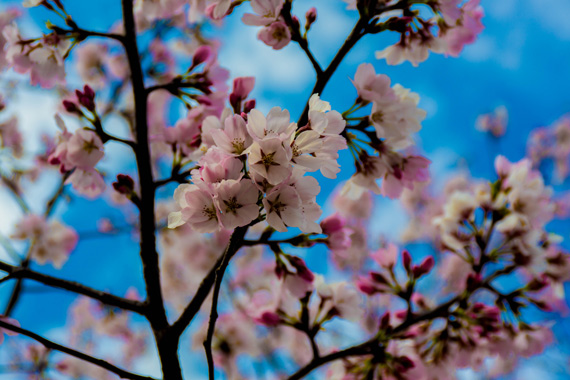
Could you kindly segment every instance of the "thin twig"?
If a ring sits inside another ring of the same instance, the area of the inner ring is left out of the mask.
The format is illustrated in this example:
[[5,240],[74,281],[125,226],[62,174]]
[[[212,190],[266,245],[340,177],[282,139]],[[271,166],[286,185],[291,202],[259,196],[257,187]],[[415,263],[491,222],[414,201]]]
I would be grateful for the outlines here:
[[[26,268],[14,266],[0,261],[0,270],[8,273],[9,279],[28,279],[36,281],[48,286],[62,289],[92,298],[101,302],[106,305],[116,307],[134,312],[140,314],[144,314],[145,309],[143,303],[123,298],[85,286],[76,282],[61,279],[40,273]],[[6,277],[1,280],[6,279]]]
[[56,350],[90,363],[114,373],[121,378],[137,380],[154,380],[153,378],[132,373],[113,365],[106,361],[91,356],[84,353],[51,341],[41,336],[30,331],[10,324],[0,319],[0,328],[2,328],[26,336],[35,340],[45,346],[46,348]]
[[[418,323],[440,317],[445,316],[451,306],[467,298],[477,290],[484,287],[497,278],[503,275],[508,274],[515,270],[516,266],[512,265],[504,268],[495,272],[478,285],[474,287],[470,293],[459,295],[433,309],[430,311],[408,318],[403,322],[392,330],[390,336],[396,336],[404,332],[410,327]],[[373,347],[378,344],[377,338],[373,338],[363,343],[314,359],[308,364],[300,369],[292,375],[287,378],[287,380],[299,380],[314,370],[330,362],[340,359],[352,356],[360,356],[370,354]]]
[[224,274],[230,261],[240,247],[248,227],[238,227],[232,235],[229,243],[222,257],[222,261],[215,271],[215,281],[214,285],[211,309],[206,339],[205,338],[204,345],[208,366],[209,380],[214,380],[215,376],[214,371],[214,365],[212,351],[212,341],[215,329],[215,326],[218,315],[217,310],[217,306],[219,294]]

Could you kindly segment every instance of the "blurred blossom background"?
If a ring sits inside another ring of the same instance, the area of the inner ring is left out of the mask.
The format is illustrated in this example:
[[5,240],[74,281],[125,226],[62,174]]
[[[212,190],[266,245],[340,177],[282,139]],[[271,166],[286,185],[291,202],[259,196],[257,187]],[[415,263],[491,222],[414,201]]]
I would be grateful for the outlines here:
[[[431,161],[432,186],[435,192],[441,192],[446,180],[459,174],[475,178],[494,178],[493,160],[500,153],[513,162],[525,157],[529,135],[533,129],[553,124],[570,110],[570,72],[567,65],[570,60],[570,0],[482,0],[485,29],[474,45],[468,45],[459,58],[446,58],[441,55],[434,55],[414,69],[408,62],[398,66],[390,66],[374,58],[374,52],[396,42],[398,36],[391,32],[367,36],[357,44],[334,75],[321,97],[341,112],[351,106],[356,92],[350,81],[361,62],[372,62],[377,73],[387,74],[395,82],[421,95],[420,107],[428,112],[419,135],[418,147]],[[250,8],[246,5],[239,8],[220,25],[206,25],[202,32],[209,37],[218,37],[221,42],[219,61],[222,66],[229,69],[232,77],[256,76],[256,84],[252,97],[257,99],[258,108],[265,112],[275,105],[289,109],[294,120],[301,113],[315,80],[313,69],[298,45],[290,44],[282,50],[274,51],[256,39],[257,28],[245,27],[239,18]],[[105,199],[89,200],[77,197],[70,204],[60,203],[55,212],[63,221],[77,230],[80,236],[79,245],[61,272],[62,277],[122,295],[133,285],[141,294],[144,290],[136,238],[119,230],[116,234],[98,234],[97,219],[106,218],[120,227],[126,217]],[[12,109],[17,113],[24,131],[38,137],[27,140],[30,150],[38,149],[41,132],[56,134],[54,118],[58,100],[50,96],[48,91],[30,87],[14,72],[0,79],[0,92],[11,99]],[[25,292],[13,315],[23,325],[56,340],[69,333],[65,328],[68,307],[74,300],[74,295],[27,282]],[[329,62],[348,34],[357,17],[356,11],[346,11],[346,4],[340,0],[295,0],[293,12],[301,17],[312,5],[318,9],[318,18],[308,34],[311,48],[322,66]],[[531,312],[527,318],[554,324],[556,343],[539,356],[527,360],[507,379],[570,379],[570,321],[566,318],[552,320],[554,314]],[[67,1],[66,6],[78,24],[88,29],[102,31],[111,28],[120,17],[120,2],[116,0]],[[370,233],[397,243],[406,225],[407,215],[397,201],[376,197]],[[112,144],[102,166],[111,178],[120,172],[134,173],[135,167],[127,149]],[[10,235],[20,210],[7,193],[0,189],[0,232]],[[181,350],[184,371],[191,378],[201,378],[194,371],[204,374],[203,351],[183,342]],[[331,214],[332,208],[327,201],[338,184],[353,173],[346,169],[335,181],[317,175],[322,187],[318,200],[324,207],[324,216]],[[45,31],[44,22],[49,13],[41,9],[30,9],[23,18],[23,28],[30,36]],[[56,184],[56,178],[41,178],[28,200],[33,206],[40,207]],[[496,112],[506,120],[506,130],[502,136],[480,130],[489,121],[478,117]],[[303,254],[311,269],[334,274],[334,269],[324,267],[324,249],[313,248]],[[559,190],[568,190],[568,181],[558,181],[553,174],[553,163],[547,161],[540,166],[548,184]],[[570,222],[554,221],[549,230],[570,240]],[[152,371],[160,365],[150,353],[149,359],[137,364],[141,371]],[[84,84],[72,69],[67,76],[69,89],[80,88]],[[420,243],[409,245],[416,255],[427,255],[432,248]],[[3,356],[0,352],[0,379],[22,379],[21,375],[2,373]],[[0,12],[22,1],[0,0]],[[341,153],[341,165],[353,165],[349,152]],[[483,379],[470,371],[461,371],[461,379]],[[0,295],[7,296],[11,284],[2,283]],[[59,273],[49,265],[40,269],[49,274]],[[190,336],[201,324],[195,322],[186,334]],[[180,116],[179,110],[173,109],[172,122]],[[171,195],[172,187],[164,192],[163,197]],[[8,300],[0,299],[1,308]],[[0,257],[5,258],[6,253],[0,250]]]

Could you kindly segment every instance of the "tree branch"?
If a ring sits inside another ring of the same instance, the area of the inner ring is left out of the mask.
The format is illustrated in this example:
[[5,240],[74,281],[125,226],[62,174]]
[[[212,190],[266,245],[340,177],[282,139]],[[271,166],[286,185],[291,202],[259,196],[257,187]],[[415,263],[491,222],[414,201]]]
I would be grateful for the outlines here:
[[29,337],[44,345],[46,348],[56,350],[90,363],[114,373],[121,378],[137,380],[154,380],[153,378],[135,374],[115,366],[104,360],[95,358],[89,355],[65,346],[58,344],[30,331],[10,324],[0,319],[0,328],[2,328]]
[[212,351],[212,341],[214,333],[216,321],[218,316],[217,309],[218,298],[224,274],[231,259],[239,249],[247,231],[248,227],[244,226],[245,227],[238,227],[232,235],[229,243],[222,257],[222,261],[215,271],[215,280],[208,329],[206,338],[204,342],[204,346],[207,359],[209,379],[214,380],[214,365]]
[[7,272],[9,279],[30,279],[49,286],[65,290],[95,299],[106,305],[120,308],[140,314],[144,314],[145,310],[143,303],[123,298],[79,284],[75,282],[65,280],[39,273],[23,267],[13,266],[4,262],[0,261],[0,270]]
[[125,33],[123,43],[129,64],[133,91],[135,115],[134,127],[136,138],[136,145],[134,151],[138,168],[140,191],[139,221],[140,235],[140,255],[143,267],[143,273],[146,289],[148,307],[146,317],[151,325],[159,354],[164,378],[170,380],[183,380],[178,355],[178,349],[179,337],[168,333],[170,326],[167,319],[160,281],[159,258],[156,248],[155,195],[155,190],[148,137],[147,102],[148,91],[145,87],[144,78],[137,42],[137,36],[133,8],[133,0],[121,0]]
[[[351,32],[327,68],[323,72],[319,73],[317,71],[317,79],[312,91],[311,92],[311,96],[317,93],[321,94],[330,79],[346,55],[359,40],[366,34],[365,29],[368,23],[368,20],[361,17],[355,25]],[[305,107],[297,123],[301,127],[306,124],[308,120],[309,105],[308,100]]]
[[[486,279],[471,290],[471,292],[462,294],[457,296],[435,308],[430,311],[408,318],[390,332],[390,336],[395,336],[405,331],[410,327],[418,323],[444,316],[452,305],[465,299],[467,299],[478,289],[483,288],[495,279],[502,275],[509,274],[517,268],[515,265],[511,265],[495,272]],[[352,356],[360,356],[370,354],[373,347],[379,343],[375,337],[363,343],[357,345],[316,358],[286,379],[289,380],[299,380],[314,370],[330,362],[340,359]]]

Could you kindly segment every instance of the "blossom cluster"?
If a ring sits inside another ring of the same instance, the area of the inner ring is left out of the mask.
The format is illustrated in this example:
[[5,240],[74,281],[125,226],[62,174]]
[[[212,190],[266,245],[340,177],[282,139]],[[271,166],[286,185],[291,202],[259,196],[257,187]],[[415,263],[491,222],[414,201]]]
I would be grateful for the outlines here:
[[[570,278],[570,255],[561,246],[562,238],[546,231],[553,218],[569,216],[570,202],[559,201],[537,168],[546,157],[555,159],[561,180],[567,176],[569,122],[565,117],[551,128],[537,130],[530,139],[529,158],[514,163],[499,155],[495,162],[496,179],[490,182],[457,175],[436,196],[432,192],[428,160],[414,143],[427,113],[419,107],[419,95],[375,71],[373,64],[361,63],[351,79],[356,91],[348,109],[340,113],[319,97],[341,60],[362,36],[386,31],[401,35],[399,42],[375,54],[392,66],[407,61],[415,66],[427,59],[430,51],[456,57],[483,30],[480,0],[345,0],[358,14],[357,24],[328,67],[321,67],[309,48],[307,34],[317,19],[316,7],[306,12],[303,32],[291,0],[134,0],[132,10],[123,8],[123,21],[106,33],[79,28],[60,0],[23,0],[25,7],[42,7],[62,18],[64,26],[47,23],[48,33],[32,40],[23,37],[14,21],[20,12],[11,10],[0,15],[0,67],[29,75],[31,84],[47,88],[65,84],[66,58],[86,86],[72,93],[60,86],[61,106],[55,119],[61,133],[54,139],[44,138],[45,151],[32,155],[39,168],[58,167],[61,183],[41,216],[22,194],[28,183],[38,177],[39,169],[16,169],[0,179],[21,206],[23,215],[9,238],[27,243],[0,242],[16,263],[0,262],[7,275],[0,282],[18,279],[4,317],[1,313],[0,341],[15,330],[44,343],[9,317],[22,289],[21,281],[35,281],[81,294],[70,310],[68,350],[58,345],[25,345],[25,349],[7,352],[15,363],[30,363],[33,376],[110,379],[107,368],[121,376],[137,378],[130,370],[150,367],[148,360],[155,344],[164,378],[183,379],[178,354],[179,344],[205,348],[210,374],[220,365],[228,379],[252,378],[247,365],[281,367],[302,366],[291,378],[300,378],[330,361],[326,379],[352,380],[363,379],[433,380],[456,378],[457,369],[470,368],[492,379],[512,371],[520,358],[539,354],[555,339],[549,325],[530,322],[523,311],[566,312],[564,285]],[[220,43],[206,38],[199,24],[206,19],[217,25],[244,3],[252,7],[240,21],[259,28],[257,39],[276,50],[296,42],[315,67],[316,85],[296,123],[289,111],[276,106],[263,113],[251,96],[255,86],[254,76],[237,77],[229,87],[230,72],[218,62]],[[128,233],[141,244],[136,267],[141,267],[146,291],[144,299],[133,290],[111,293],[41,273],[29,265],[50,263],[60,270],[79,242],[75,230],[49,218],[58,199],[70,200],[79,194],[93,199],[109,189],[114,214],[125,218],[123,224],[106,215],[98,221],[98,231],[81,233],[82,239]],[[375,194],[397,200],[411,216],[399,244],[397,237],[376,232]],[[0,153],[8,152],[19,166],[29,156],[15,117],[0,122]],[[113,186],[107,186],[99,163],[116,161],[109,140],[126,149],[139,178],[122,163]],[[498,137],[504,133],[508,116],[501,108],[478,119],[477,127]],[[349,179],[336,188],[323,218],[319,194],[336,176]],[[194,318],[204,324],[190,337],[182,335]],[[80,128],[69,131],[60,115],[79,122]],[[58,348],[72,356],[61,357],[50,353]],[[344,150],[355,171],[340,158]],[[72,184],[77,193],[71,194],[65,184]],[[421,240],[425,246],[403,245]],[[275,377],[287,377],[275,367]]]
[[[429,177],[428,166],[430,161],[419,155],[404,155],[396,151],[410,147],[413,143],[413,135],[421,129],[421,123],[426,115],[425,111],[417,107],[419,100],[419,96],[397,84],[390,88],[390,78],[382,74],[376,74],[372,64],[361,64],[356,71],[353,83],[357,90],[358,97],[353,108],[358,109],[372,103],[371,115],[364,122],[370,123],[374,129],[374,135],[368,134],[370,145],[379,155],[371,155],[368,150],[359,148],[356,137],[348,136],[349,145],[358,155],[356,162],[356,172],[346,185],[345,192],[356,198],[366,189],[378,194],[382,194],[391,198],[398,198],[404,188],[412,189],[416,183],[428,181]],[[378,185],[377,179],[383,179],[381,189]],[[359,130],[357,125],[354,130]]]
[[[94,197],[100,194],[105,188],[105,183],[102,176],[95,168],[96,164],[104,157],[104,146],[102,140],[95,131],[84,128],[78,129],[73,133],[69,132],[60,116],[56,114],[56,122],[60,130],[56,148],[48,158],[50,165],[59,165],[59,169],[61,173],[71,172],[66,182],[71,183],[76,190],[89,197]],[[94,102],[95,94],[89,86],[85,86],[84,91],[76,91],[77,102],[93,114],[96,111]],[[64,101],[64,105],[69,112],[74,112],[82,114],[77,104],[71,101]]]
[[320,188],[316,179],[304,174],[320,170],[325,177],[335,178],[339,168],[337,161],[338,151],[346,147],[345,139],[339,134],[344,130],[345,122],[339,113],[331,110],[329,103],[319,99],[318,94],[311,98],[308,124],[298,129],[296,123],[290,121],[289,112],[278,107],[272,108],[266,116],[254,108],[247,115],[227,114],[221,118],[211,116],[205,119],[202,128],[202,141],[208,149],[198,162],[198,168],[192,171],[192,183],[180,185],[173,196],[182,210],[170,214],[168,223],[171,228],[187,223],[199,232],[213,232],[221,228],[234,229],[263,219],[277,231],[284,232],[289,227],[297,227],[307,233],[318,233],[322,230],[316,222],[322,212],[315,200]]
[[[0,68],[13,67],[16,72],[29,74],[31,84],[48,88],[65,82],[65,70],[64,61],[70,50],[73,42],[68,38],[63,37],[54,32],[46,35],[38,39],[27,39],[22,37],[15,22],[10,18],[11,23],[7,25],[0,20],[0,27],[3,37],[0,41],[0,47],[4,47],[5,54],[0,61]],[[10,13],[5,14],[10,17]]]
[[[462,4],[461,0],[439,0],[428,3],[433,13],[433,17],[429,19],[423,19],[419,11],[414,12],[410,15],[405,14],[399,17],[392,17],[386,21],[386,29],[400,32],[400,42],[375,53],[377,59],[385,59],[388,65],[397,65],[408,60],[414,67],[426,60],[431,52],[457,57],[466,45],[474,42],[477,36],[484,28],[481,20],[484,14],[479,0],[470,0]],[[437,30],[437,35],[433,33]]]
[[28,240],[31,246],[30,251],[30,256],[36,263],[43,264],[50,262],[55,268],[61,268],[68,258],[70,253],[74,250],[78,241],[78,234],[72,229],[64,225],[57,221],[49,221],[38,215],[30,214],[25,216],[15,227],[12,237],[17,240]]
[[527,153],[534,166],[539,167],[543,161],[550,160],[554,161],[555,173],[555,178],[559,183],[568,178],[570,171],[570,117],[564,116],[558,120],[549,127],[541,127],[533,130],[528,140]]

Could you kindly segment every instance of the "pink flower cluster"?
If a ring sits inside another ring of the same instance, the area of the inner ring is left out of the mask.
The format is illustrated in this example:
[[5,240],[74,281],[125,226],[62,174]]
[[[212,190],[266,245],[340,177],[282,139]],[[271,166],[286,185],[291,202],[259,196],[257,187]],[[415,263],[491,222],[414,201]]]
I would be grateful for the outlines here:
[[192,171],[192,184],[179,185],[174,196],[182,210],[170,214],[168,226],[172,228],[187,223],[200,232],[213,232],[221,228],[230,229],[263,220],[278,231],[284,232],[289,227],[298,227],[304,232],[320,233],[322,229],[316,222],[322,212],[314,199],[320,190],[317,180],[304,174],[319,170],[325,177],[334,178],[339,170],[338,150],[346,148],[345,141],[339,134],[343,131],[345,123],[338,111],[330,111],[330,105],[314,95],[311,102],[308,125],[298,130],[296,123],[291,123],[288,111],[275,107],[265,116],[255,108],[247,114],[223,116],[219,119],[212,116],[205,120],[202,127],[202,141],[208,149],[198,162],[199,169]]
[[44,217],[34,214],[30,214],[25,216],[16,226],[12,238],[19,240],[29,240],[31,245],[30,254],[32,259],[39,264],[44,264],[50,262],[55,268],[61,268],[66,261],[78,242],[78,235],[74,230],[64,225],[57,221],[48,221]]
[[2,32],[5,43],[4,47],[5,51],[5,60],[10,67],[13,67],[16,72],[23,73],[29,73],[30,79],[32,85],[40,85],[41,87],[50,88],[56,85],[65,83],[65,71],[64,60],[70,49],[72,44],[70,39],[62,37],[55,33],[45,35],[41,38],[33,40],[27,40],[22,37],[15,22],[3,27]]
[[495,137],[500,137],[504,135],[506,131],[508,120],[508,112],[505,106],[500,106],[495,109],[493,113],[481,115],[477,118],[476,123],[476,127],[479,131],[491,133]]
[[549,159],[553,161],[555,166],[555,178],[558,182],[562,182],[567,179],[570,173],[570,116],[564,116],[558,120],[549,127],[543,127],[533,130],[528,140],[527,153],[531,160],[534,166],[538,166],[544,161]]
[[[376,53],[376,58],[385,59],[388,65],[397,65],[408,60],[412,65],[416,66],[427,59],[430,52],[444,54],[456,57],[460,54],[465,45],[473,43],[484,28],[481,20],[484,14],[483,9],[479,6],[480,0],[470,0],[460,6],[461,0],[440,0],[428,3],[435,15],[430,19],[426,20],[420,17],[421,13],[410,16],[404,15],[398,18],[393,18],[387,21],[387,29],[399,32],[401,37],[398,43]],[[433,34],[437,26],[438,35]]]
[[[345,188],[346,193],[356,197],[365,189],[393,198],[399,197],[404,188],[413,189],[415,183],[428,181],[429,177],[428,168],[430,161],[423,157],[414,155],[404,156],[394,150],[409,147],[413,142],[412,136],[421,129],[421,122],[426,117],[426,112],[418,108],[419,96],[398,85],[390,87],[390,79],[384,74],[376,74],[372,65],[368,64],[361,64],[358,68],[353,81],[358,93],[357,105],[364,106],[372,102],[372,112],[369,119],[374,129],[377,143],[372,145],[379,155],[374,157],[365,150],[360,150],[357,164],[357,171],[350,180]],[[383,179],[382,188],[377,185],[377,179]]]
[[[82,194],[92,198],[101,194],[105,188],[105,183],[102,176],[95,168],[96,164],[104,157],[104,146],[102,140],[93,130],[87,129],[79,129],[72,133],[68,131],[61,117],[56,114],[56,122],[60,130],[57,146],[48,158],[50,165],[59,165],[61,173],[72,172],[65,183],[72,183],[74,188]],[[92,112],[95,110],[94,93],[88,86],[85,86],[84,92],[77,91],[78,102]],[[64,101],[64,106],[71,112],[81,112],[76,104],[70,101]]]
[[258,38],[267,45],[276,50],[283,49],[291,40],[291,32],[288,25],[280,14],[284,1],[282,0],[252,0],[251,5],[255,14],[247,13],[242,17],[242,21],[247,25],[258,26],[264,27],[258,33]]

